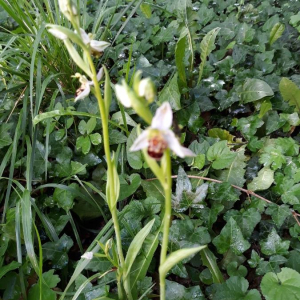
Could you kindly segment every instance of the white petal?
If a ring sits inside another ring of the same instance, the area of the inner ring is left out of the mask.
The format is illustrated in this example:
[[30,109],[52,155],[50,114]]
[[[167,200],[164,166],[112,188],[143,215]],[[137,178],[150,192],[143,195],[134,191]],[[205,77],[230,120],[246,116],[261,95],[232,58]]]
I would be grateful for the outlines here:
[[91,40],[90,44],[91,48],[98,52],[103,52],[109,45],[110,47],[110,43],[103,41],[101,41]]
[[127,108],[131,107],[131,100],[128,93],[126,85],[125,87],[123,82],[123,85],[116,84],[115,86],[115,90],[116,96],[120,102],[125,106],[123,107],[127,107]]
[[151,127],[154,129],[164,130],[168,130],[171,126],[172,125],[173,115],[171,107],[169,103],[168,102],[164,102],[156,111],[155,115],[152,120]]
[[47,30],[49,31],[47,32],[49,32],[54,36],[59,39],[64,40],[68,38],[68,36],[61,31],[57,29],[51,28]]
[[90,86],[91,85],[87,84],[86,83],[85,88],[75,99],[75,103],[78,99],[79,100],[83,99],[89,95],[90,91]]
[[82,39],[84,43],[85,44],[89,44],[91,42],[89,37],[88,34],[83,30],[85,29],[80,28],[80,34]]
[[137,151],[148,147],[149,143],[149,132],[147,129],[140,134],[134,142],[130,149],[130,151]]
[[175,135],[173,131],[169,130],[165,132],[164,133],[164,138],[167,142],[169,148],[177,155],[182,158],[188,156],[195,156],[195,154],[189,149],[182,146],[181,145]]
[[146,79],[142,79],[139,84],[138,88],[138,92],[140,97],[144,97],[146,93],[146,88],[149,82],[149,78],[144,78]]
[[97,74],[97,79],[99,82],[102,78],[104,74],[104,70],[102,66]]
[[84,253],[81,257],[82,258],[90,260],[93,258],[93,252],[88,252]]

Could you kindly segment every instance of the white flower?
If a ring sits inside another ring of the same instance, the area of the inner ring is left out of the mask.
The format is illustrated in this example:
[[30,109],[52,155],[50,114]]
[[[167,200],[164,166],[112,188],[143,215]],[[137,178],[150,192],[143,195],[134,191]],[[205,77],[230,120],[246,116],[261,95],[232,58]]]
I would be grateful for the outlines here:
[[123,106],[128,108],[132,106],[132,101],[130,95],[131,91],[127,84],[126,84],[125,80],[122,80],[122,85],[118,84],[115,85],[115,90],[116,96],[118,99],[123,105]]
[[[78,100],[83,99],[89,95],[91,89],[90,87],[94,85],[93,81],[89,81],[85,76],[78,73],[76,73],[74,77],[79,78],[81,85],[76,91],[75,103]],[[103,76],[104,72],[103,68],[101,68],[98,73],[97,76],[97,80],[100,81]]]
[[61,11],[69,21],[72,21],[72,16],[77,16],[78,13],[76,8],[74,4],[73,4],[71,0],[59,0],[59,6]]
[[150,128],[147,129],[140,134],[130,149],[130,151],[137,151],[142,149],[147,148],[148,154],[152,157],[156,159],[160,159],[163,155],[164,151],[169,148],[177,155],[182,158],[188,156],[196,156],[190,149],[181,146],[173,131],[170,129],[172,124],[173,116],[171,107],[168,102],[164,102],[157,110],[152,120]]
[[99,41],[93,40],[90,38],[90,34],[87,34],[81,27],[80,29],[80,34],[83,41],[85,45],[90,45],[92,53],[93,54],[99,54],[103,52],[109,46],[111,44],[105,41]]
[[93,252],[87,252],[85,253],[80,257],[88,260],[91,260],[93,257]]
[[144,78],[139,82],[138,89],[138,93],[140,97],[144,97],[149,103],[152,103],[155,99],[156,94],[155,91],[155,87],[153,83],[150,78]]

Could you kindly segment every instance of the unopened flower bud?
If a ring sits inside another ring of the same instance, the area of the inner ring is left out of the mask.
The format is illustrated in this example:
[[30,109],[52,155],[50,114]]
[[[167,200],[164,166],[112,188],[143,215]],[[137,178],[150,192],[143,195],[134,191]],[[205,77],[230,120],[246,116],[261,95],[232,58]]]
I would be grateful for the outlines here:
[[138,93],[140,97],[144,97],[147,101],[148,103],[152,103],[155,100],[156,92],[155,86],[150,78],[145,78],[140,81],[138,88]]
[[78,23],[79,25],[78,18],[78,14],[76,6],[73,4],[72,0],[59,0],[59,6],[61,11],[68,20],[73,23],[74,22]]

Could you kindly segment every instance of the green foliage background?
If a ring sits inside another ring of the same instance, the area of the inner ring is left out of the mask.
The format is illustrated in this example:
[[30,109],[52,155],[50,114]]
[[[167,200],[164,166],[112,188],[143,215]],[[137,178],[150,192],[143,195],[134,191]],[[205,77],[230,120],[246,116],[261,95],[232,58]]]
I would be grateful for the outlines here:
[[[172,171],[175,176],[173,187],[173,218],[170,233],[170,251],[207,244],[208,249],[180,263],[169,272],[166,299],[263,299],[278,300],[283,293],[289,299],[298,299],[300,263],[300,228],[299,224],[300,202],[299,116],[300,106],[299,46],[300,4],[297,0],[283,1],[193,0],[102,1],[79,1],[82,23],[86,30],[112,43],[97,64],[107,65],[113,84],[123,77],[130,83],[136,70],[142,70],[144,77],[150,76],[157,85],[158,99],[150,108],[154,111],[163,101],[169,101],[174,111],[174,128],[183,143],[197,154],[196,158],[173,159]],[[104,243],[113,235],[109,213],[105,200],[106,165],[102,145],[101,128],[96,99],[91,96],[77,103],[73,102],[77,83],[71,76],[77,71],[62,44],[45,30],[46,22],[69,26],[59,13],[56,1],[0,1],[0,75],[0,203],[2,218],[0,229],[0,299],[8,300],[27,295],[29,300],[37,300],[42,288],[44,300],[55,300],[68,285],[67,299],[71,299],[82,284],[87,284],[77,299],[111,299],[115,297],[115,276],[113,272],[91,283],[85,281],[88,277],[111,270],[112,264],[103,258],[95,258],[86,266],[80,258],[87,248],[91,250],[99,239]],[[151,173],[140,152],[130,153],[129,149],[137,135],[136,126],[142,121],[128,108],[124,118],[114,97],[110,112],[110,143],[116,152],[121,186],[119,201],[123,246],[126,252],[136,233],[154,217],[155,223],[143,246],[140,257],[152,251],[154,255],[147,274],[137,282],[138,297],[149,299],[158,292],[156,284],[160,237],[157,232],[160,225],[163,200],[162,188]],[[132,268],[132,274],[141,267],[138,257]]]

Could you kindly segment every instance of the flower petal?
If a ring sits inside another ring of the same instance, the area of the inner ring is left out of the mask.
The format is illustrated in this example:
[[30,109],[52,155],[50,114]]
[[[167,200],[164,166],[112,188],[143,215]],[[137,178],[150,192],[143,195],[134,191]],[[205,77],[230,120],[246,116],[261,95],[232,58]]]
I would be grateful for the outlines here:
[[140,134],[134,142],[130,149],[132,152],[140,150],[148,147],[149,143],[149,132],[147,129]]
[[187,156],[196,156],[191,150],[182,146],[181,145],[175,135],[173,131],[169,130],[167,130],[167,131],[163,133],[165,139],[167,143],[169,148],[178,156],[182,158],[186,157]]
[[90,43],[91,48],[98,52],[103,52],[106,48],[110,46],[110,43],[103,41],[101,41],[91,40]]
[[103,67],[101,67],[97,74],[97,79],[99,82],[102,78],[104,74],[104,70]]
[[172,125],[173,115],[171,107],[169,103],[168,102],[164,102],[156,111],[156,112],[152,120],[151,127],[154,129],[162,130],[166,130],[170,129],[171,125]]
[[83,99],[89,95],[90,91],[90,83],[89,85],[88,83],[84,85],[84,90],[83,90],[79,93],[75,99],[75,102],[79,100]]
[[131,107],[131,100],[129,96],[128,89],[126,85],[127,84],[123,82],[122,85],[116,84],[115,86],[115,90],[116,96],[120,102],[125,106],[123,107],[127,107],[127,108]]
[[68,36],[66,34],[59,30],[54,28],[50,28],[49,30],[48,28],[48,32],[49,32],[54,36],[59,39],[64,40],[68,39]]
[[90,260],[93,258],[93,252],[88,252],[84,253],[81,257],[82,258]]
[[85,44],[89,44],[91,41],[88,35],[85,31],[84,29],[80,28],[80,34],[82,39],[84,43]]

